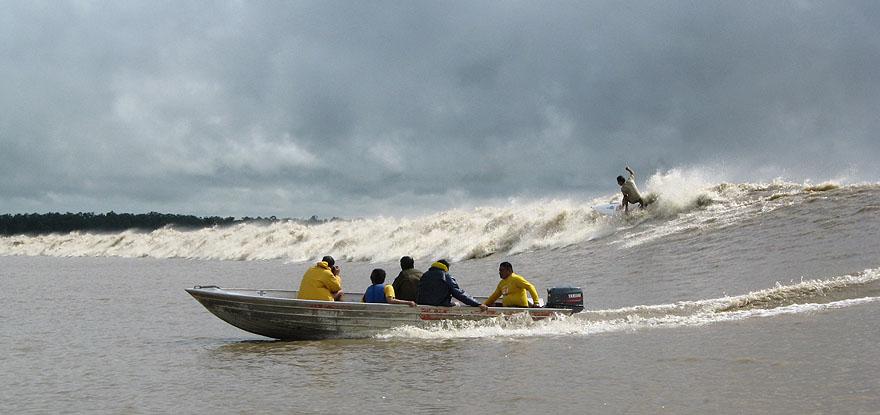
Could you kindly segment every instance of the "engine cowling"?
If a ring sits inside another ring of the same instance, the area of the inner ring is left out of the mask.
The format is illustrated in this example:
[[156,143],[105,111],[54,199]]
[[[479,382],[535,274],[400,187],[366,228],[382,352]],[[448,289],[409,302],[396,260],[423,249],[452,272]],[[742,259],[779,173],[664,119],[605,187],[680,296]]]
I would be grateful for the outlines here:
[[545,307],[552,308],[562,308],[571,309],[575,312],[579,312],[584,309],[583,300],[583,293],[580,287],[554,287],[552,288],[548,288],[548,300]]

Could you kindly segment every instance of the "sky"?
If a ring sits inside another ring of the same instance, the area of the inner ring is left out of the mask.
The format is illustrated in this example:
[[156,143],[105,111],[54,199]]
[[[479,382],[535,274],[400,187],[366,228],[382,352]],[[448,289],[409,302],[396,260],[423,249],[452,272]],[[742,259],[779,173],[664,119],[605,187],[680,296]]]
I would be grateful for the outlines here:
[[670,169],[701,171],[718,181],[813,180],[880,182],[880,1],[365,1],[0,1],[0,213],[106,211],[141,213],[152,211],[199,215],[305,217],[404,215],[528,199],[585,197],[617,192],[615,178],[627,163],[639,173],[639,180]]

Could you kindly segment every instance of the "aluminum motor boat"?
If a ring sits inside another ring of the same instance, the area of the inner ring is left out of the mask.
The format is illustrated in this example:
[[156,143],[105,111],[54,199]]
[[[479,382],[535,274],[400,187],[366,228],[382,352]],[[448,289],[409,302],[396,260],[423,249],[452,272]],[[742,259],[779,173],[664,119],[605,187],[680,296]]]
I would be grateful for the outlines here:
[[[477,307],[459,306],[448,307],[420,305],[413,307],[403,305],[361,302],[361,293],[344,294],[343,301],[322,301],[297,299],[297,291],[266,289],[226,289],[216,286],[198,286],[185,290],[212,313],[229,324],[252,333],[276,339],[289,340],[308,340],[342,338],[360,338],[371,337],[388,329],[404,326],[426,327],[444,320],[480,320],[510,316],[526,312],[532,319],[538,320],[573,314],[583,309],[583,297],[580,289],[572,287],[552,288],[548,290],[548,305],[538,308],[490,307],[486,312]],[[480,302],[487,298],[475,297]]]

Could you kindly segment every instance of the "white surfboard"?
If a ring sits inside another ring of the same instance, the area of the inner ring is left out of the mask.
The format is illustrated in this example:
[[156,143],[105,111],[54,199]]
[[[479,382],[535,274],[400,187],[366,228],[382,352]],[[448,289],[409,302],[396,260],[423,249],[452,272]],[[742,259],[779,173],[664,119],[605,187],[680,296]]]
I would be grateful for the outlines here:
[[618,203],[609,203],[605,204],[593,206],[593,209],[598,213],[607,216],[614,216],[618,211],[620,204]]

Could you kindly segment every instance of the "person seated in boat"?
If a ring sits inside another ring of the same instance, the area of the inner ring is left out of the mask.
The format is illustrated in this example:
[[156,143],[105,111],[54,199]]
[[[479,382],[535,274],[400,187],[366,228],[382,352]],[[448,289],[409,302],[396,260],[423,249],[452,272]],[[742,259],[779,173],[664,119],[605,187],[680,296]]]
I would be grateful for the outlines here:
[[635,177],[635,173],[629,166],[625,166],[626,171],[631,175],[626,179],[622,176],[617,176],[617,182],[621,189],[623,195],[620,208],[624,209],[625,213],[628,213],[628,204],[634,204],[638,203],[640,208],[646,207],[646,204],[639,192],[634,181]]
[[467,305],[475,307],[479,307],[484,311],[488,309],[486,305],[478,302],[468,295],[461,289],[456,280],[449,272],[449,263],[444,259],[440,259],[432,264],[428,271],[423,274],[419,281],[418,290],[417,304],[449,307],[453,305],[450,299],[453,297]]
[[400,260],[401,271],[395,279],[392,284],[395,293],[398,299],[416,301],[418,294],[418,287],[419,281],[423,273],[415,269],[413,257],[403,256]]
[[[540,307],[538,294],[534,285],[521,276],[513,272],[512,264],[508,262],[502,262],[499,266],[499,275],[501,279],[495,290],[485,302],[486,306],[492,306],[498,298],[503,295],[502,306],[507,307]],[[533,304],[528,303],[527,293],[532,296]]]
[[384,284],[386,273],[384,269],[376,269],[372,270],[370,277],[372,284],[365,292],[362,298],[362,302],[369,303],[377,303],[404,304],[415,308],[416,304],[413,300],[403,300],[395,298],[395,290],[392,285],[388,285]]
[[340,274],[340,267],[335,265],[335,261],[332,256],[324,256],[322,260],[315,265],[309,268],[304,274],[298,292],[298,299],[331,301],[341,301],[343,296]]

